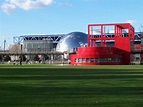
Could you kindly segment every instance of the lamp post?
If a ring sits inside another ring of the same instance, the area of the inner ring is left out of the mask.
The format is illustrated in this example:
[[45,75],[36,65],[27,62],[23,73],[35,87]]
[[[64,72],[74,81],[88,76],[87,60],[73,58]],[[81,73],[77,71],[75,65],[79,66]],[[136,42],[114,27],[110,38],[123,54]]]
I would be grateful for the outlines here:
[[5,52],[5,48],[6,40],[4,40],[4,54]]
[[20,65],[21,65],[23,60],[22,49],[23,45],[21,44],[20,46],[21,50],[21,54],[20,61]]
[[4,40],[4,46],[3,53],[4,53],[2,58],[2,62],[4,65],[4,60],[5,52],[5,48],[6,40]]

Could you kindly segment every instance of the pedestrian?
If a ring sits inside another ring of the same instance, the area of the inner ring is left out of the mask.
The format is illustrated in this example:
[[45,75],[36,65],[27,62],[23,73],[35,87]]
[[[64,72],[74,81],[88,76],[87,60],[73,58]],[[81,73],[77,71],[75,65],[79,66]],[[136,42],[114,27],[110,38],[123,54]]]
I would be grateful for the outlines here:
[[20,65],[22,65],[22,58],[19,59]]

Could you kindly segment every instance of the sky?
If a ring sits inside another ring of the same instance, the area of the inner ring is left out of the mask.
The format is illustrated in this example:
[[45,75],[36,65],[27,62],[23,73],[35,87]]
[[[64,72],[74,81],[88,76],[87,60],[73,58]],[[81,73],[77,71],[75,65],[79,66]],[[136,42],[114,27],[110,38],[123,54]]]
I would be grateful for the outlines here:
[[143,0],[0,0],[0,49],[3,45],[5,39],[7,45],[12,44],[13,44],[13,37],[22,36],[22,35],[43,34],[65,34],[76,31],[85,32],[86,34],[88,24],[97,24],[102,23],[100,24],[109,23],[127,23],[125,22],[131,23],[131,24],[135,29],[135,31],[139,31],[143,30]]

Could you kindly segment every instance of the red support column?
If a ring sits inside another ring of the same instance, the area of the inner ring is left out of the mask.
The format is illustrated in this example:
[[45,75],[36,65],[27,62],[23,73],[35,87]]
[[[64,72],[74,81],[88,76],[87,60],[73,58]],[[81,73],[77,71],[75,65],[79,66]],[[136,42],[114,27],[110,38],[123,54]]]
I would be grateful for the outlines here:
[[90,31],[91,33],[90,28],[92,26],[88,25],[88,47],[90,47]]
[[101,47],[103,47],[103,25],[101,25]]

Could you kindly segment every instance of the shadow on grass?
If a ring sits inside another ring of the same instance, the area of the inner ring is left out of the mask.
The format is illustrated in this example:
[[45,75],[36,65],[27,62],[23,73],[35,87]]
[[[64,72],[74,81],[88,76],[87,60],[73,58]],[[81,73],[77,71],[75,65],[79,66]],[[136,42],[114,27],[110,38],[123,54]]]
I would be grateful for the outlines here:
[[36,69],[32,68],[28,69],[29,68],[23,69],[19,69],[15,68],[11,69],[7,68],[8,69],[4,69],[0,70],[0,80],[33,80],[71,80],[94,79],[122,79],[129,78],[127,79],[136,78],[143,78],[143,71],[141,70],[134,70],[130,69],[126,70],[126,71],[122,69],[122,70],[104,69],[105,70],[99,69],[95,69],[97,70],[91,69],[64,69],[66,68],[58,69],[49,68],[47,69]]
[[25,69],[19,68],[6,68],[4,69],[0,69],[0,95],[1,97],[0,104],[2,107],[7,106],[7,107],[12,106],[21,107],[44,107],[42,106],[49,107],[85,107],[90,106],[95,107],[95,105],[101,106],[124,107],[122,106],[128,107],[132,107],[139,104],[143,99],[142,97],[143,93],[143,88],[142,84],[143,76],[143,71],[138,69],[134,70],[130,69],[113,69],[81,69],[51,68],[23,68]]

